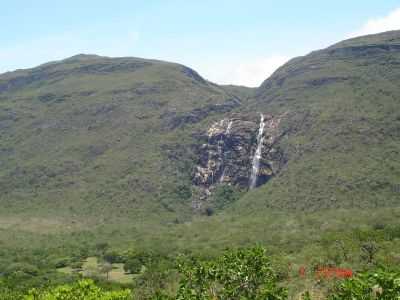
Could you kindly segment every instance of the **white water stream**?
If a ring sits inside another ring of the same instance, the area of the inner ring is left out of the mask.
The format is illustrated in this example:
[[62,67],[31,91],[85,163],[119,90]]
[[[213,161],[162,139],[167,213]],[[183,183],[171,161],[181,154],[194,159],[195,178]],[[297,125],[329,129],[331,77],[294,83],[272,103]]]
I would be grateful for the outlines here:
[[262,113],[260,123],[257,139],[257,146],[252,162],[252,169],[250,178],[249,183],[249,188],[252,189],[256,187],[258,175],[259,170],[260,160],[262,156],[262,151],[264,136],[263,136],[265,124],[264,121],[264,116]]

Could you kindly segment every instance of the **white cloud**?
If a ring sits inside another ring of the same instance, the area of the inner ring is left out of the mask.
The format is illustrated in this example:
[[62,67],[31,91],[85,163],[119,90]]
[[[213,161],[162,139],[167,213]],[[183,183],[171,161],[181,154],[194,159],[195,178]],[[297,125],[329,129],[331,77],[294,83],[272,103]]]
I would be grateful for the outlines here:
[[[243,85],[251,87],[257,87],[266,79],[278,68],[287,62],[292,57],[280,55],[271,55],[273,56],[260,57],[250,60],[240,62],[238,65],[236,61],[229,64],[222,66],[223,71],[216,76],[214,81],[221,84],[230,84]],[[383,32],[393,30],[400,30],[400,8],[397,8],[389,13],[385,16],[373,18],[365,22],[360,28],[349,35],[348,37],[353,37]],[[212,81],[212,76],[209,77]],[[213,73],[209,72],[211,76]]]
[[258,86],[273,73],[277,69],[289,60],[289,57],[278,55],[267,57],[262,58],[254,59],[250,61],[240,63],[232,72],[232,82],[236,84],[241,84],[247,86],[255,87]]
[[[259,57],[249,60],[243,60],[238,63],[238,60],[232,59],[222,64],[216,63],[207,68],[203,68],[199,63],[199,70],[203,69],[201,73],[208,79],[220,84],[229,84],[242,85],[252,87],[257,87],[266,79],[278,68],[288,61],[292,57],[281,55],[270,55],[272,56]],[[383,16],[369,19],[359,28],[347,36],[347,38],[383,32],[393,30],[400,30],[400,7]]]
[[374,18],[369,20],[360,28],[348,36],[353,37],[365,35],[378,33],[393,30],[400,30],[400,8],[397,8],[389,13],[388,15],[381,17]]
[[210,80],[219,84],[226,84],[241,85],[251,87],[257,87],[266,79],[278,68],[288,61],[290,57],[279,55],[272,55],[270,56],[254,58],[250,60],[240,60],[232,58],[227,60],[227,59],[213,63],[209,63],[206,65],[202,63],[198,63],[195,67],[201,74],[201,75]]

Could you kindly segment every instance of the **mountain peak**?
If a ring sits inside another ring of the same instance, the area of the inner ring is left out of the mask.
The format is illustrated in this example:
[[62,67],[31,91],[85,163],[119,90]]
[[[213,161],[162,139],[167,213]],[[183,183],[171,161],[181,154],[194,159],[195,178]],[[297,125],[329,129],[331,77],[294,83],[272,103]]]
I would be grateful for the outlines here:
[[392,31],[389,31],[381,33],[373,34],[351,38],[340,42],[328,47],[328,49],[338,48],[341,47],[362,46],[378,44],[385,44],[387,45],[400,44],[400,30],[396,30]]
[[104,56],[100,56],[95,54],[86,54],[82,53],[70,57],[66,59],[63,60],[66,61],[82,61],[93,60],[101,58],[105,58]]

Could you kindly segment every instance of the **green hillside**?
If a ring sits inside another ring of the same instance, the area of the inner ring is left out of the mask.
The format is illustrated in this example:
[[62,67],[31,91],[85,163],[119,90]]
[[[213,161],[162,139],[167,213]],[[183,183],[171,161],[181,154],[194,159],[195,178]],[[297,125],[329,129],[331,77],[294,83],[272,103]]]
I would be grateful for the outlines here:
[[282,144],[288,156],[288,163],[285,170],[268,184],[245,196],[242,200],[243,206],[287,208],[299,210],[316,210],[330,208],[377,208],[385,206],[398,206],[400,198],[399,187],[400,175],[400,31],[352,39],[292,60],[278,70],[262,84],[250,109],[271,112],[275,114],[287,112],[289,116],[282,121],[289,132]]
[[292,60],[279,69],[257,89],[231,86],[218,86],[207,81],[194,71],[178,64],[135,58],[110,58],[93,55],[80,55],[27,70],[20,70],[0,75],[0,130],[1,162],[0,179],[3,227],[36,231],[80,230],[89,226],[120,224],[139,225],[145,223],[166,224],[190,220],[195,212],[191,206],[197,192],[192,180],[194,166],[199,161],[198,150],[203,142],[198,136],[206,132],[213,122],[237,113],[254,115],[254,123],[258,124],[257,111],[283,116],[281,128],[287,134],[276,143],[287,159],[283,169],[266,184],[249,192],[241,186],[233,200],[241,197],[225,214],[238,210],[243,214],[281,209],[314,211],[324,209],[347,208],[378,208],[398,205],[400,174],[399,149],[400,117],[399,113],[400,31],[352,39]]
[[50,223],[73,217],[96,222],[108,217],[150,218],[151,214],[163,213],[176,215],[175,210],[190,211],[190,207],[184,202],[190,195],[190,161],[184,159],[190,157],[191,149],[187,146],[192,144],[191,125],[206,119],[214,114],[229,111],[240,104],[239,100],[228,91],[206,81],[194,71],[184,66],[165,62],[132,58],[109,58],[90,55],[78,55],[65,60],[46,64],[30,70],[21,70],[0,75],[0,133],[1,165],[0,178],[2,213],[49,218]]

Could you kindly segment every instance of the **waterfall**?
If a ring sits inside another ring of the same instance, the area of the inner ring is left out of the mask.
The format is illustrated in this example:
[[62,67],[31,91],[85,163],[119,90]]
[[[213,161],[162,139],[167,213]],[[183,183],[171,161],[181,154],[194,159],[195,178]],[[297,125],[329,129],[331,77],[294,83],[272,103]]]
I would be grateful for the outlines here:
[[260,161],[262,154],[263,141],[264,139],[263,134],[265,125],[264,121],[264,117],[262,113],[260,123],[257,139],[257,146],[252,162],[252,169],[249,184],[249,188],[252,189],[256,187]]
[[221,182],[219,183],[223,183],[225,179],[225,175],[226,171],[225,168],[224,168],[221,176],[219,181]]
[[225,134],[227,137],[230,133],[231,128],[232,126],[232,122],[234,121],[230,120],[229,120]]

